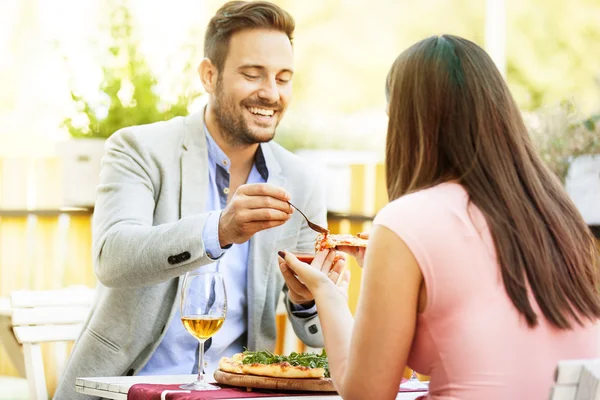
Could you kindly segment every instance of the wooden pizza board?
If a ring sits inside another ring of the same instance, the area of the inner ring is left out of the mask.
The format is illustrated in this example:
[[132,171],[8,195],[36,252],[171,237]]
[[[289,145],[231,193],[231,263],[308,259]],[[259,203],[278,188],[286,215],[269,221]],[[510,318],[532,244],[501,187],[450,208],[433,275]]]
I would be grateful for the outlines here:
[[252,375],[247,375],[231,373],[217,369],[214,373],[214,377],[217,382],[223,384],[240,387],[246,387],[249,391],[253,388],[262,389],[280,390],[301,391],[330,392],[336,392],[331,379],[327,378],[283,378],[267,377]]

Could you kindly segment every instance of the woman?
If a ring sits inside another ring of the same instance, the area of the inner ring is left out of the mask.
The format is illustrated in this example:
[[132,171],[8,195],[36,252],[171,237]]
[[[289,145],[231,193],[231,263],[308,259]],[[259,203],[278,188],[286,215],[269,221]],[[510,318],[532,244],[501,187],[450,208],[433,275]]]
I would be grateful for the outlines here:
[[600,357],[598,320],[600,312],[598,255],[592,235],[558,181],[535,153],[518,108],[491,58],[473,42],[447,34],[420,41],[398,56],[387,78],[388,111],[389,119],[386,149],[387,190],[391,202],[377,215],[364,259],[363,281],[355,321],[348,310],[345,297],[321,271],[340,271],[341,265],[331,266],[331,254],[319,265],[307,266],[288,253],[279,261],[283,274],[295,274],[314,295],[324,333],[332,378],[343,399],[395,399],[405,365],[431,377],[429,399],[547,399],[558,360]]

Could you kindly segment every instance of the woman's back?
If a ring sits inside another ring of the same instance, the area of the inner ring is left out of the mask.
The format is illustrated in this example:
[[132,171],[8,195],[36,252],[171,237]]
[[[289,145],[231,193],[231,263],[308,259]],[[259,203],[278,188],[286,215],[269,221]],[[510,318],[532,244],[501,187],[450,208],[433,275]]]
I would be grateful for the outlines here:
[[468,203],[468,195],[462,186],[452,183],[445,183],[404,196],[391,203],[377,215],[375,223],[391,229],[408,245],[418,262],[423,275],[427,293],[427,307],[419,316],[408,364],[420,372],[431,376],[430,397],[437,399],[543,399],[548,397],[555,367],[559,360],[600,357],[600,330],[598,324],[589,324],[583,328],[574,322],[574,330],[560,330],[549,324],[543,316],[530,291],[530,301],[538,317],[538,326],[530,329],[506,293],[488,225],[477,207]]

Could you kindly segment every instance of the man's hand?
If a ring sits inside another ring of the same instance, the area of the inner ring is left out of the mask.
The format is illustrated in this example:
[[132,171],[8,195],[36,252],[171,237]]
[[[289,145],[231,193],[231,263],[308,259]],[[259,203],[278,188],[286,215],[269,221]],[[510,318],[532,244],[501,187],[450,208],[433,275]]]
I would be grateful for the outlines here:
[[289,194],[282,188],[267,184],[249,184],[240,185],[232,197],[230,202],[222,212],[219,223],[219,241],[222,248],[233,243],[239,244],[247,241],[257,232],[281,225],[290,219],[293,211],[291,207],[287,202],[290,198]]
[[[278,259],[280,268],[288,289],[288,297],[291,302],[295,304],[305,304],[314,300],[314,295],[320,286],[330,286],[335,288],[347,297],[347,293],[350,279],[350,273],[346,268],[346,262],[344,258],[338,257],[335,250],[321,250],[315,257],[311,264],[304,263],[298,260],[295,255],[289,252],[280,252]],[[340,279],[340,274],[344,275]]]

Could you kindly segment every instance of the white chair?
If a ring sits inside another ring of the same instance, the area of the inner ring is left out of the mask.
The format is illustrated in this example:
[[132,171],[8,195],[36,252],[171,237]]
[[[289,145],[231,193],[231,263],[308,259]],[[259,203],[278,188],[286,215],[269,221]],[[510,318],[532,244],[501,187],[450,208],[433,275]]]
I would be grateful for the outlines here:
[[29,388],[30,398],[36,400],[48,400],[48,395],[40,342],[57,342],[55,366],[58,377],[62,373],[67,359],[67,342],[76,340],[89,313],[94,298],[94,290],[86,287],[72,287],[61,290],[35,291],[13,291],[10,296],[12,312],[12,327],[16,340],[22,345],[25,364],[25,370]]
[[555,383],[551,389],[550,400],[600,400],[600,359],[581,359],[579,360],[565,360],[558,363],[555,375]]
[[25,400],[29,399],[29,392],[27,382],[25,375],[25,370],[22,350],[15,338],[12,329],[10,301],[8,297],[0,297],[0,344],[16,370],[20,377],[10,376],[0,376],[0,400]]

